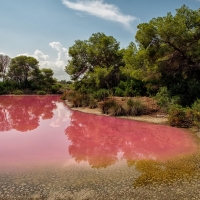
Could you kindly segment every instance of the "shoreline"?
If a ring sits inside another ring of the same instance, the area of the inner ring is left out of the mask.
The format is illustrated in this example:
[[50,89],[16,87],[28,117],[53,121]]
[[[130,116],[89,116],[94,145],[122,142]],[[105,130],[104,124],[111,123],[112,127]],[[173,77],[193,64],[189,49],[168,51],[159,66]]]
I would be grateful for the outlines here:
[[[139,116],[112,116],[114,117],[126,119],[140,121],[152,123],[161,124],[167,125],[167,117],[163,117],[162,114],[160,117],[156,116],[146,115],[143,115]],[[79,108],[72,107],[71,103],[69,101],[65,100],[65,102],[69,107],[72,111],[73,110],[89,114],[92,114],[104,116],[109,116],[111,115],[102,114],[100,108],[96,108],[92,109],[88,107],[77,107]]]

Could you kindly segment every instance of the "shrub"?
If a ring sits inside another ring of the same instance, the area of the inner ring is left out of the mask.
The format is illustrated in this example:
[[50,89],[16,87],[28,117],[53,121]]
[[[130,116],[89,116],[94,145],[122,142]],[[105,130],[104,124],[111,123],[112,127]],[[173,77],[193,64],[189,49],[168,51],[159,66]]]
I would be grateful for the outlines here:
[[128,115],[137,116],[141,115],[146,113],[147,108],[146,107],[140,100],[136,99],[137,100],[129,99],[128,98],[127,105],[128,109],[127,107],[127,113]]
[[64,100],[66,100],[66,99],[72,103],[72,107],[85,107],[90,105],[90,103],[91,95],[85,94],[81,94],[83,93],[73,91],[69,91],[69,92],[64,93],[61,98]]
[[24,94],[23,91],[19,90],[14,90],[12,93],[15,95],[23,95]]
[[114,116],[118,116],[125,115],[125,109],[121,106],[123,105],[118,104],[114,99],[109,99],[111,100],[104,101],[101,106],[102,113],[104,114],[108,114]]
[[170,106],[169,112],[168,121],[171,126],[175,126],[184,128],[188,128],[192,126],[193,122],[193,114],[191,109],[189,108],[184,108],[181,106],[177,104]]
[[67,95],[65,91],[60,98],[62,100],[67,100]]
[[167,87],[161,87],[154,98],[156,99],[157,103],[157,104],[163,112],[168,112],[170,105],[170,95],[168,90]]
[[98,103],[96,99],[95,101],[95,99],[91,97],[89,101],[89,108],[93,109],[98,107]]
[[199,130],[200,128],[200,99],[196,100],[192,106],[193,120],[193,124],[197,126]]
[[75,93],[74,95],[69,98],[72,100],[70,100],[72,104],[72,107],[82,107],[82,95],[79,93]]
[[123,97],[124,95],[124,90],[118,87],[116,87],[115,90],[115,95],[118,96]]
[[133,96],[142,95],[146,94],[146,88],[144,87],[144,83],[140,80],[132,78],[131,79],[124,81],[120,81],[120,82],[117,87],[115,93],[118,92],[122,94],[120,95],[117,96]]
[[101,90],[97,90],[97,91],[93,93],[93,97],[99,101],[105,100],[109,95],[109,91],[106,89],[99,89]]
[[46,95],[46,92],[42,90],[38,91],[37,90],[37,95]]
[[61,90],[62,86],[62,85],[58,83],[57,83],[51,86],[51,92],[54,94],[61,94],[62,92],[62,88]]
[[90,105],[90,99],[91,99],[90,95],[86,94],[80,94],[79,98],[80,98],[81,105],[82,107],[86,107]]

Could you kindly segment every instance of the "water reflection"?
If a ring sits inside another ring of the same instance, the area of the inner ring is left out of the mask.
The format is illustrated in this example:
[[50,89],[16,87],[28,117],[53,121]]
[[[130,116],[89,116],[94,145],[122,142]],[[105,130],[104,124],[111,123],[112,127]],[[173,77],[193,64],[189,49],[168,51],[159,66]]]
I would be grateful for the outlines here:
[[64,129],[68,126],[71,113],[61,100],[60,101],[60,96],[50,96],[0,96],[0,119],[1,117],[0,126],[0,172],[3,169],[9,169],[13,170],[14,168],[23,169],[38,165],[61,164],[67,162],[71,157],[68,153],[68,148],[69,142],[64,133]]
[[38,96],[21,96],[17,97],[11,96],[0,96],[0,131],[8,131],[12,129],[14,129],[19,131],[24,132],[36,129],[39,125],[40,118],[44,120],[47,119],[51,119],[53,116],[53,111],[56,107],[55,100],[59,100],[59,97],[56,99],[49,96],[42,97]]
[[69,147],[69,153],[77,162],[86,161],[94,168],[106,167],[112,165],[122,158],[128,161],[145,159],[150,160],[163,160],[177,156],[193,153],[197,150],[197,145],[192,137],[188,133],[183,131],[183,130],[166,126],[122,119],[109,117],[99,116],[77,112],[73,112],[71,116],[71,125],[64,131],[72,143]]

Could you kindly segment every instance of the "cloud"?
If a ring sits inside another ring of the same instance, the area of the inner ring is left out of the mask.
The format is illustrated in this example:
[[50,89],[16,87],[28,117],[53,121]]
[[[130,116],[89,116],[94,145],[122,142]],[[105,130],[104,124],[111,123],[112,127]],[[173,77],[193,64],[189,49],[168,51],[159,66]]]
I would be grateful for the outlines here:
[[131,22],[132,22],[138,19],[137,18],[133,16],[127,15],[122,14],[117,6],[110,4],[104,3],[104,1],[102,0],[77,0],[76,3],[74,3],[68,0],[62,0],[62,3],[67,7],[71,9],[83,12],[106,20],[113,21],[123,24],[126,27],[131,27]]
[[34,52],[34,57],[39,60],[46,60],[50,57],[48,55],[44,55],[41,51],[37,50]]
[[58,42],[53,42],[48,44],[50,45],[50,46],[58,51],[58,56],[57,61],[59,65],[60,62],[67,61],[69,60],[68,50],[67,49],[62,47],[62,45]]
[[[54,71],[54,75],[57,79],[61,80],[66,79],[64,80],[68,80],[70,79],[66,72],[64,71],[65,67],[68,63],[69,57],[67,48],[64,48],[61,44],[60,42],[53,42],[49,43],[50,46],[51,47],[56,50],[57,50],[57,59],[54,61],[50,60],[50,56],[49,55],[45,55],[42,51],[38,50],[34,50],[36,51],[32,54],[34,55],[27,54],[29,53],[19,54],[22,55],[31,56],[35,58],[39,61],[40,68],[50,68]],[[17,56],[19,56],[18,54]]]

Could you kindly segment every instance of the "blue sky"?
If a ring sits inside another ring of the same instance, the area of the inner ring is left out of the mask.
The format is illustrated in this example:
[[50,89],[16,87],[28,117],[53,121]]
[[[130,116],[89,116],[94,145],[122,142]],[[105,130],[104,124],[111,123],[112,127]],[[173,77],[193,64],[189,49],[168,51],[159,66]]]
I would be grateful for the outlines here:
[[200,0],[169,0],[167,1],[157,0],[74,0],[1,0],[0,13],[0,52],[8,55],[12,58],[22,54],[33,56],[40,61],[40,67],[46,67],[54,70],[54,76],[59,80],[69,80],[69,76],[64,71],[64,67],[66,66],[69,59],[68,52],[68,48],[73,45],[75,40],[86,40],[94,33],[103,32],[107,35],[111,35],[119,41],[122,48],[127,47],[130,42],[133,41],[136,33],[138,24],[150,21],[152,18],[160,16],[165,16],[168,12],[175,13],[175,9],[179,8],[184,4],[195,10],[200,9]]

